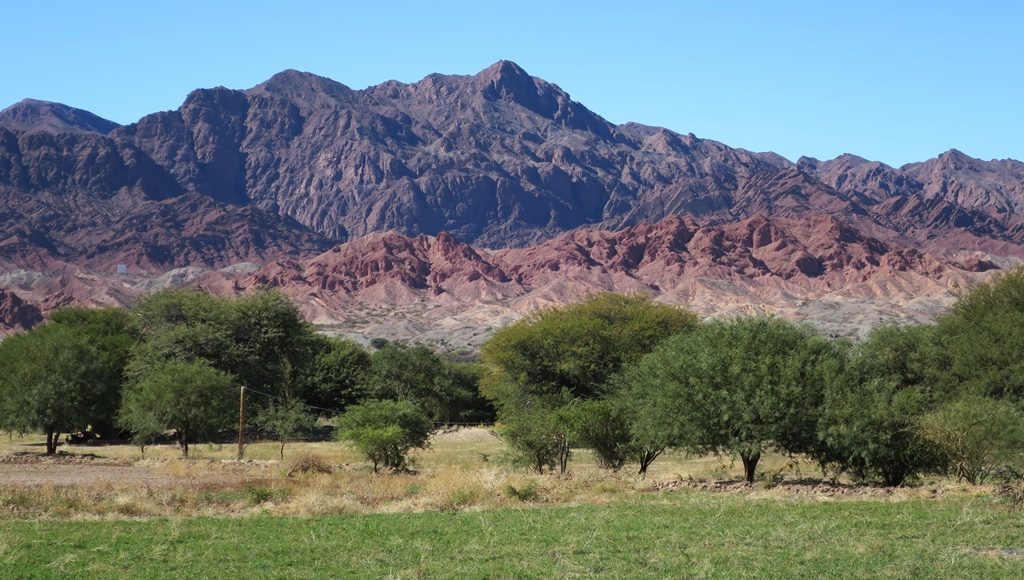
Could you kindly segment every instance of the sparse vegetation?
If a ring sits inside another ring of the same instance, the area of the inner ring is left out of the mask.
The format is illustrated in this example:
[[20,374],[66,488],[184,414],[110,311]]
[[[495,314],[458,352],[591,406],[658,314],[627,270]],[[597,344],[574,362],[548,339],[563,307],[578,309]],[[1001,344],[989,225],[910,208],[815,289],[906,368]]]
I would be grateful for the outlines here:
[[338,420],[339,438],[356,446],[372,463],[375,474],[381,467],[393,470],[403,469],[406,465],[406,456],[411,449],[421,449],[426,446],[430,434],[433,430],[433,425],[426,414],[415,405],[407,401],[370,401],[350,407]]
[[[147,455],[144,460],[129,446],[98,447],[96,455],[8,456],[33,467],[25,470],[33,488],[0,479],[0,517],[62,519],[86,515],[106,518],[196,515],[329,515],[377,512],[458,512],[489,509],[482,518],[502,518],[501,508],[516,507],[515,517],[548,521],[559,508],[585,518],[644,513],[644,523],[675,529],[662,515],[685,504],[685,517],[713,503],[717,516],[712,525],[806,542],[797,568],[815,574],[851,572],[834,566],[846,553],[851,563],[864,564],[862,552],[844,552],[850,537],[873,538],[888,531],[918,554],[938,538],[936,531],[923,544],[906,536],[906,521],[940,527],[954,520],[964,534],[964,505],[990,522],[1005,522],[1020,504],[1024,433],[1020,394],[998,367],[1010,361],[999,340],[986,343],[995,353],[978,352],[948,336],[975,307],[971,300],[935,325],[881,328],[858,345],[826,340],[806,328],[777,319],[753,317],[699,323],[691,314],[634,297],[600,295],[573,307],[546,311],[499,332],[485,348],[482,362],[455,361],[425,347],[383,343],[371,354],[354,343],[318,337],[279,294],[261,293],[235,302],[173,291],[152,296],[128,315],[66,311],[48,325],[0,344],[0,359],[13,370],[0,378],[0,422],[11,432],[48,431],[47,452],[56,451],[54,431],[23,393],[61,401],[43,410],[64,413],[59,430],[82,430],[115,416]],[[277,441],[251,443],[247,462],[227,461],[234,451],[216,442],[237,425],[237,393],[241,384],[255,384],[251,422]],[[945,551],[933,559],[929,572],[1018,572],[990,555],[952,558]],[[343,443],[297,442],[298,455],[285,464],[284,445],[314,431],[314,423],[338,411],[336,436]],[[979,291],[984,308],[1017,309],[1015,274]],[[826,559],[806,555],[823,531],[800,536],[815,521],[846,537]],[[490,419],[491,406],[475,392],[477,386],[498,411],[494,431],[452,428],[451,423]],[[847,515],[852,504],[860,515],[880,510],[900,521],[872,520],[863,530]],[[171,459],[169,446],[154,443],[170,432],[186,460]],[[1020,531],[1008,526],[999,537],[1010,546],[1024,542]],[[973,356],[985,371],[968,381],[963,374]],[[800,533],[782,525],[796,511],[803,515]],[[606,534],[625,524],[615,519],[587,533]],[[896,558],[889,572],[918,571],[908,561]],[[524,502],[571,506],[523,512]],[[100,482],[79,482],[78,473],[102,479],[106,469],[118,473]],[[619,560],[599,561],[601,572],[621,571]],[[1021,334],[992,318],[990,332]],[[976,537],[997,539],[996,532],[978,523]],[[631,571],[661,571],[646,560]],[[620,470],[633,462],[644,479]],[[733,560],[719,559],[715,571],[728,570]],[[633,552],[648,545],[633,534]],[[472,575],[478,562],[467,558],[465,571]],[[743,548],[725,541],[732,558]],[[533,573],[532,563],[508,573]],[[118,571],[89,564],[91,573]],[[579,562],[590,562],[586,552],[570,556]]]
[[279,401],[273,401],[260,411],[255,421],[260,428],[273,436],[280,442],[280,458],[284,460],[285,445],[289,442],[309,434],[313,429],[315,425],[314,417],[310,414],[309,409],[306,405],[295,399],[287,399]]

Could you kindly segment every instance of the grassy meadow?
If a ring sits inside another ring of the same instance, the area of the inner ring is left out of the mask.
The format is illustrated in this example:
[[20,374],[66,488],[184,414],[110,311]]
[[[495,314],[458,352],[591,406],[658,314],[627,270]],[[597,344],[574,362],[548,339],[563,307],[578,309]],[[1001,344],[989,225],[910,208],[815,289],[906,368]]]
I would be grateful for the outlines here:
[[1018,577],[1024,574],[1024,559],[1000,553],[998,548],[1024,545],[1024,524],[1019,514],[995,507],[987,498],[828,501],[746,497],[726,494],[677,492],[615,498],[605,503],[543,507],[504,507],[492,510],[304,517],[171,518],[94,521],[7,521],[0,530],[0,568],[7,577],[123,577],[156,578],[217,576],[221,578],[264,577],[392,577],[396,578],[567,577],[602,575],[613,577]]
[[[275,442],[250,444],[243,464],[233,462],[233,445],[200,445],[188,461],[179,459],[174,446],[149,447],[143,460],[132,446],[63,447],[68,454],[51,460],[40,458],[37,438],[12,438],[0,445],[0,455],[34,460],[26,464],[0,464],[0,577],[201,577],[216,572],[218,577],[572,577],[598,575],[613,577],[818,577],[827,575],[881,577],[1008,577],[1024,575],[1024,559],[1002,549],[1024,548],[1024,516],[994,494],[994,488],[935,480],[893,490],[824,485],[814,465],[776,454],[763,460],[761,481],[752,486],[726,485],[727,491],[699,491],[699,482],[736,481],[743,469],[729,458],[672,453],[656,461],[646,479],[638,479],[629,469],[614,473],[596,468],[588,452],[576,452],[568,476],[536,475],[506,462],[503,443],[485,429],[465,429],[436,435],[429,449],[414,453],[413,473],[372,475],[365,461],[343,443],[291,443],[281,464]],[[287,474],[291,458],[315,453],[331,472]],[[25,469],[46,481],[28,485],[9,482],[15,469]],[[104,469],[129,470],[105,480]]]

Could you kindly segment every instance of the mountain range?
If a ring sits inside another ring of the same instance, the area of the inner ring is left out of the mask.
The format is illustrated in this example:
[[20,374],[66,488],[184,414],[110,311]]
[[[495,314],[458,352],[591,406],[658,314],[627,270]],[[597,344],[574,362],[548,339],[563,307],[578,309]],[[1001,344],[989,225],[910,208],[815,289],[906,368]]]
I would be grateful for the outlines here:
[[597,289],[647,293],[664,302],[687,304],[705,315],[764,311],[807,320],[835,334],[859,334],[888,320],[926,320],[948,306],[956,292],[1024,259],[1024,163],[1010,159],[983,161],[953,149],[926,161],[896,167],[850,155],[824,161],[753,152],[658,127],[610,123],[547,81],[531,76],[513,62],[501,61],[472,76],[434,74],[412,84],[390,81],[358,91],[310,73],[287,70],[248,90],[202,89],[191,92],[177,110],[154,113],[123,126],[70,106],[28,99],[0,111],[0,328],[31,327],[48,311],[67,304],[125,304],[141,294],[163,286],[192,285],[232,294],[260,285],[280,286],[326,329],[368,337],[379,335],[474,346],[493,329],[538,307],[569,302]]

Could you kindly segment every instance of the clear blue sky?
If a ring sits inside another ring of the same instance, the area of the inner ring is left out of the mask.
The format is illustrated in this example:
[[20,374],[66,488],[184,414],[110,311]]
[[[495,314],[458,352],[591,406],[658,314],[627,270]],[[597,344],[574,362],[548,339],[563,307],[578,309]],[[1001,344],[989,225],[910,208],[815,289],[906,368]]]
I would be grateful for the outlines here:
[[774,150],[793,160],[803,154],[826,159],[847,151],[895,165],[931,157],[953,146],[979,158],[1024,158],[1024,1],[843,2],[599,2],[525,1],[503,2],[228,2],[68,2],[7,2],[3,9],[1,108],[27,97],[64,102],[125,124],[151,111],[177,108],[190,89],[220,85],[247,89],[286,67],[310,71],[358,88],[388,80],[415,81],[432,72],[471,74],[502,58],[516,61],[530,73],[560,85],[576,99],[613,122],[639,121],[756,150]]

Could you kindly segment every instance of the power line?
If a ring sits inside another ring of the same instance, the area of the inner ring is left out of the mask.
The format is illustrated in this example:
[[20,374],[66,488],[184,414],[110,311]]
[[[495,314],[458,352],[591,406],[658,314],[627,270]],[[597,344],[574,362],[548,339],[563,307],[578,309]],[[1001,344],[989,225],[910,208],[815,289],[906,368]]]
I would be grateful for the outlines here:
[[273,395],[268,392],[264,392],[261,390],[257,390],[251,386],[247,386],[246,389],[256,393],[256,395],[259,395],[287,403],[296,403],[310,409],[315,409],[318,411],[325,411],[339,415],[345,412],[340,409],[330,409],[326,407],[319,407],[293,399],[287,399]]
[[[344,410],[321,407],[302,402],[296,399],[290,399],[257,390],[247,386],[246,385],[245,390],[251,392],[273,399],[285,402],[297,403],[305,407],[316,410],[329,412],[338,415],[342,414]],[[434,425],[470,425],[474,426],[484,424],[484,422],[469,422],[447,421],[434,421]]]

